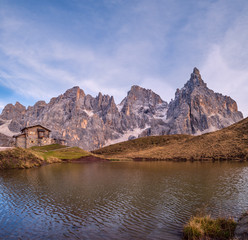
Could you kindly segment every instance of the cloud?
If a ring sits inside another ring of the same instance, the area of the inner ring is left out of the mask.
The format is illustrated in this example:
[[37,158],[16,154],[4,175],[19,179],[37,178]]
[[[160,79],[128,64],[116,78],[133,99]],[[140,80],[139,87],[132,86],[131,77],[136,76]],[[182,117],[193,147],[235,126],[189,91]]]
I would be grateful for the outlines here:
[[217,44],[212,44],[208,51],[208,54],[206,58],[201,67],[202,75],[208,84],[209,87],[219,92],[230,96],[237,101],[239,109],[244,113],[244,116],[248,116],[248,108],[247,104],[248,100],[248,71],[247,67],[248,63],[248,50],[245,46],[248,41],[248,30],[245,26],[247,25],[248,19],[247,14],[242,14],[248,11],[247,4],[242,7],[243,8],[239,15],[232,21],[230,25],[223,34],[221,40],[216,43]]
[[[1,84],[7,86],[20,94],[33,97],[38,99],[42,97],[46,99],[66,89],[75,85],[86,87],[85,91],[94,94],[100,89],[105,90],[110,94],[115,94],[117,101],[121,101],[120,96],[125,95],[120,93],[120,88],[125,89],[129,89],[131,85],[140,83],[152,71],[156,68],[157,51],[157,45],[154,43],[160,43],[164,42],[163,34],[167,31],[162,26],[162,22],[151,21],[159,10],[157,7],[153,7],[153,12],[148,8],[137,4],[127,16],[131,19],[127,21],[123,19],[119,20],[116,14],[111,17],[114,22],[119,21],[120,27],[112,26],[110,28],[116,29],[111,37],[107,36],[103,37],[103,43],[85,44],[80,44],[68,41],[68,39],[58,39],[58,35],[46,36],[47,31],[43,31],[44,27],[42,23],[33,21],[33,19],[20,18],[18,10],[14,15],[9,14],[8,9],[1,14],[1,20],[0,28],[3,37],[0,39],[1,67],[0,73],[2,78],[0,80]],[[148,18],[143,26],[144,15]],[[92,83],[90,85],[88,79],[91,79]],[[134,19],[139,15],[138,19]]]
[[210,88],[228,95],[237,100],[241,110],[247,113],[245,107],[247,100],[246,95],[247,89],[246,68],[248,61],[248,50],[244,47],[247,42],[247,32],[246,28],[248,4],[242,0],[235,1],[230,0],[222,1],[200,1],[190,0],[186,2],[181,0],[173,1],[146,0],[136,1],[129,1],[117,0],[97,2],[93,1],[86,2],[76,1],[64,1],[59,6],[51,2],[42,1],[35,5],[21,5],[16,1],[4,3],[0,10],[0,84],[6,86],[25,98],[40,99],[48,100],[52,97],[60,94],[68,88],[78,85],[87,93],[95,95],[100,91],[104,94],[114,95],[116,103],[120,102],[132,85],[139,85],[151,89],[160,95],[163,99],[168,101],[174,97],[175,88],[181,88],[188,79],[194,66],[199,67],[205,80]]
[[202,75],[208,85],[208,87],[220,93],[231,96],[238,104],[239,110],[241,110],[245,116],[248,116],[248,109],[247,105],[248,99],[248,70],[241,69],[237,69],[233,67],[228,64],[228,60],[224,57],[220,46],[213,46],[206,61],[201,68]]
[[141,85],[145,88],[150,89],[162,97],[162,99],[168,102],[168,104],[170,100],[174,98],[175,93],[176,89],[167,82],[166,79],[157,78],[153,77],[147,77],[142,81]]

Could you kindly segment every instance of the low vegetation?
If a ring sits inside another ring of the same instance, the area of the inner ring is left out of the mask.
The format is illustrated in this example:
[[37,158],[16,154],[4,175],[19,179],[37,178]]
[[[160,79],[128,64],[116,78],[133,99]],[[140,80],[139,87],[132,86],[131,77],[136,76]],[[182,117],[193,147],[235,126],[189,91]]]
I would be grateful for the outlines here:
[[46,160],[37,154],[28,150],[20,148],[13,148],[13,149],[2,151],[0,151],[0,169],[9,169],[20,168],[20,169],[27,168],[36,167],[49,163],[58,162],[61,160],[57,159],[48,159]]
[[234,233],[237,223],[231,218],[225,219],[227,218],[221,218],[213,219],[209,216],[204,216],[206,217],[195,217],[191,218],[187,225],[185,225],[183,232],[183,239],[190,240],[202,240],[206,239],[225,240],[233,239],[234,235]]
[[29,148],[35,151],[42,152],[46,152],[56,150],[63,149],[67,147],[68,146],[57,144],[53,144],[49,145],[41,146],[36,146]]
[[37,147],[33,147],[29,149],[17,148],[9,149],[11,150],[0,151],[0,169],[12,169],[17,168],[21,169],[26,168],[38,167],[45,164],[55,163],[60,162],[63,160],[69,160],[76,159],[92,155],[92,154],[77,147],[67,147],[62,145],[56,144],[44,146]]
[[63,160],[67,160],[76,159],[87,156],[91,155],[92,154],[80,148],[76,147],[67,147],[62,145],[56,144],[52,144],[54,145],[50,145],[38,147],[32,147],[31,150],[35,152],[45,159],[53,158],[57,158]]
[[181,135],[150,136],[120,143],[112,145],[94,151],[92,152],[106,158],[120,159],[125,158],[139,160],[167,160],[184,161],[188,160],[191,161],[198,160],[205,161],[210,160],[214,161],[229,160],[235,160],[248,161],[248,118],[247,118],[239,122],[221,130],[215,132],[204,134],[199,136]]

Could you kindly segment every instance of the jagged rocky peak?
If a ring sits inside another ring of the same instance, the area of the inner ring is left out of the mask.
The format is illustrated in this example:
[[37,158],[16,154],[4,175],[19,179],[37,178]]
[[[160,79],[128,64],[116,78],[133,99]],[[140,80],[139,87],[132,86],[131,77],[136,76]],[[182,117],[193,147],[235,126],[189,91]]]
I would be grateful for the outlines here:
[[174,100],[169,104],[169,108],[167,114],[168,121],[170,126],[170,134],[181,133],[194,134],[198,134],[203,133],[207,131],[212,131],[217,130],[230,125],[242,119],[243,117],[242,113],[238,111],[236,102],[231,98],[215,92],[209,89],[202,79],[199,71],[196,67],[194,69],[190,79],[184,86],[181,90],[177,89]]
[[26,110],[26,109],[27,108],[18,102],[16,102],[15,105],[11,104],[7,104],[4,108],[1,115],[1,118],[6,120],[10,120],[18,118],[22,115],[25,114]]
[[35,106],[28,106],[27,111],[34,110],[32,109],[37,109],[44,108],[47,104],[45,101],[41,100],[42,101],[38,101],[33,105]]
[[162,105],[166,108],[168,106],[167,102],[163,101],[160,96],[149,89],[146,89],[136,85],[132,86],[130,91],[128,92],[127,97],[124,98],[120,105],[122,109],[122,112],[126,114],[126,115],[130,115],[132,113],[136,114],[145,113],[150,113],[154,114],[155,110],[158,106]]
[[151,105],[161,104],[163,101],[160,96],[152,91],[153,90],[143,88],[139,86],[135,85],[133,86],[132,86],[130,91],[129,91],[127,95],[127,99],[130,103],[130,101],[136,102],[134,101],[138,101],[144,104],[148,104],[147,103]]
[[194,66],[193,73],[191,75],[192,78],[197,78],[201,80],[202,80],[199,69],[195,67]]
[[62,95],[64,99],[65,98],[68,99],[68,98],[78,100],[86,96],[85,95],[85,94],[83,90],[78,87],[80,86],[74,86],[73,88],[69,89]]
[[108,95],[103,95],[100,91],[98,95],[96,98],[97,103],[98,107],[101,107],[103,104],[104,106],[109,104],[110,96]]
[[113,96],[105,95],[103,95],[100,91],[98,95],[95,99],[93,106],[93,110],[99,114],[100,116],[104,116],[103,115],[111,112],[112,113],[117,113],[118,111],[117,107],[114,100]]
[[17,101],[14,106],[15,106],[16,109],[20,109],[21,111],[25,111],[26,109],[26,107],[22,105],[22,104]]
[[184,86],[184,88],[188,89],[192,91],[194,88],[199,87],[207,87],[207,85],[203,80],[200,73],[199,69],[198,69],[195,67],[192,72],[189,80]]
[[44,109],[47,105],[45,101],[39,101],[37,102],[36,102],[34,106],[29,106],[27,110],[27,114],[29,115],[33,115],[33,117],[38,118]]

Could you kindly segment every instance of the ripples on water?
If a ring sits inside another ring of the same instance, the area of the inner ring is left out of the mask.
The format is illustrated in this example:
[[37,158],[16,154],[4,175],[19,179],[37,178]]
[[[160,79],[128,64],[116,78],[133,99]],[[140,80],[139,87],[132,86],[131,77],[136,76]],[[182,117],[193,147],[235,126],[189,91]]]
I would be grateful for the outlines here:
[[0,239],[113,239],[181,239],[182,228],[191,216],[203,210],[215,217],[220,216],[233,216],[238,217],[248,206],[248,164],[244,163],[183,163],[161,162],[133,162],[129,163],[103,163],[81,164],[61,164],[42,167],[37,169],[21,170],[15,170],[0,172]]

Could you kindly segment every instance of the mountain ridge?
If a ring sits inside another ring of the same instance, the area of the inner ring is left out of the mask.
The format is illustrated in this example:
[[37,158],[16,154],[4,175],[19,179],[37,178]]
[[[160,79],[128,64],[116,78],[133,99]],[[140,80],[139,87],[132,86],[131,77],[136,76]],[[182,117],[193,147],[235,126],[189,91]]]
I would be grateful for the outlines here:
[[88,150],[99,148],[109,144],[145,136],[175,134],[198,134],[226,127],[242,119],[243,115],[238,110],[236,102],[231,98],[215,92],[207,88],[206,83],[202,80],[199,69],[194,68],[189,80],[185,83],[183,88],[176,91],[175,97],[169,104],[153,91],[136,85],[132,86],[126,97],[117,105],[115,102],[114,97],[100,93],[95,97],[85,93],[80,87],[76,86],[66,91],[57,97],[52,98],[47,104],[45,101],[38,101],[33,106],[25,107],[18,102],[14,105],[8,103],[3,110],[0,116],[2,122],[6,127],[6,121],[11,121],[8,125],[9,130],[16,134],[23,127],[35,124],[42,124],[52,129],[52,137],[65,139],[69,145],[78,146]]

